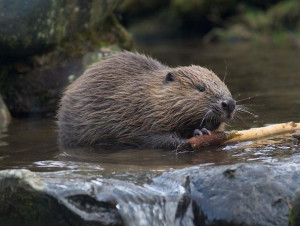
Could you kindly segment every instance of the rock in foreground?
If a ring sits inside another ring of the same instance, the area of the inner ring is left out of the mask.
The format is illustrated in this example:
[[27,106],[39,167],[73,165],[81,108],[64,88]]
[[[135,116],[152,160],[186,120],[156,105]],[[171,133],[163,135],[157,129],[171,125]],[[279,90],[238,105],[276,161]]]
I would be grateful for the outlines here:
[[[154,178],[152,183],[141,186],[117,180],[75,175],[65,178],[61,178],[55,173],[33,173],[27,170],[8,170],[0,172],[0,225],[7,225],[265,225],[287,225],[289,221],[289,216],[300,180],[300,165],[262,165],[241,164],[237,165],[214,167],[197,166],[165,173],[161,176]],[[299,224],[298,217],[291,216],[291,222],[295,225]],[[297,214],[297,209],[293,209],[293,213]]]
[[196,167],[175,171],[171,173],[166,173],[162,176],[154,179],[155,182],[168,184],[176,178],[189,176],[191,181],[191,197],[194,213],[195,221],[195,225],[259,225],[263,226],[284,225],[288,225],[290,210],[292,208],[296,190],[299,186],[300,180],[300,165],[293,165],[273,166],[249,164],[241,164],[239,165],[215,167],[208,169],[201,167]]

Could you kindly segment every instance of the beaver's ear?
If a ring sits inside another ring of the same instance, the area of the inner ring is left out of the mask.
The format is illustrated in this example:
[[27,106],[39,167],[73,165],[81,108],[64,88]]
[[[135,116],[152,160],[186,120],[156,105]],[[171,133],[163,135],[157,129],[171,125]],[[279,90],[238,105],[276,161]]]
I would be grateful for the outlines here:
[[171,72],[168,72],[168,73],[165,78],[164,81],[165,85],[166,84],[170,82],[173,82],[175,79],[175,74]]

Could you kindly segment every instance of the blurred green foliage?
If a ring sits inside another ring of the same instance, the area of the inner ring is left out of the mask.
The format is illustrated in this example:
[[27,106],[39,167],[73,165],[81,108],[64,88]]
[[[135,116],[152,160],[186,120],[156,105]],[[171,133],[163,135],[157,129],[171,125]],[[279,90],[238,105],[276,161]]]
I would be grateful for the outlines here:
[[[290,44],[290,43],[298,45],[299,44],[300,20],[300,2],[297,0],[289,0],[287,1],[282,1],[269,7],[268,9],[264,10],[255,8],[247,7],[242,10],[242,12],[233,17],[231,22],[226,24],[221,32],[217,38],[222,40],[235,39],[242,39],[266,41],[272,41],[278,43]],[[238,33],[234,33],[237,27],[241,29],[247,33],[246,37],[244,32]]]
[[[203,36],[206,41],[225,40],[271,40],[276,41],[298,38],[300,31],[300,0],[202,0],[154,0],[150,1],[142,0],[126,0],[123,4],[120,10],[128,26],[133,26],[138,23],[138,29],[133,29],[134,33],[145,33],[149,36],[149,31],[147,34],[147,29],[156,34],[160,34],[163,32],[174,35],[191,34],[199,34]],[[141,32],[136,30],[142,30]]]
[[275,30],[296,30],[300,29],[300,1],[296,0],[291,0],[289,1],[285,1],[278,4],[273,7],[267,12],[267,16],[270,23],[271,28]]
[[242,3],[249,6],[261,9],[266,9],[279,2],[283,0],[240,0],[236,2],[241,3]]
[[195,21],[200,21],[200,19],[205,19],[209,21],[213,22],[217,24],[222,23],[223,18],[225,18],[235,13],[236,11],[236,0],[226,0],[228,1],[220,0],[172,0],[171,6],[176,10],[178,14],[184,18],[189,20],[191,19]]

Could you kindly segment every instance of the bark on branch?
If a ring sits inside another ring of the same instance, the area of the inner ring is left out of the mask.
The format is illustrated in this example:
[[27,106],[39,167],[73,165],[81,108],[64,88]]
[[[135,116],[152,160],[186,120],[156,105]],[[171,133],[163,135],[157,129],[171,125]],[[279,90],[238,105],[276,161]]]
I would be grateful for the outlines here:
[[[187,140],[193,150],[198,150],[204,147],[218,145],[233,143],[250,140],[259,139],[265,137],[293,131],[300,130],[300,123],[288,122],[289,123],[284,123],[271,125],[264,127],[257,128],[253,128],[248,130],[235,131],[225,132],[220,132],[212,133],[212,135],[206,135],[193,137]],[[187,147],[181,147],[179,145],[177,151]]]

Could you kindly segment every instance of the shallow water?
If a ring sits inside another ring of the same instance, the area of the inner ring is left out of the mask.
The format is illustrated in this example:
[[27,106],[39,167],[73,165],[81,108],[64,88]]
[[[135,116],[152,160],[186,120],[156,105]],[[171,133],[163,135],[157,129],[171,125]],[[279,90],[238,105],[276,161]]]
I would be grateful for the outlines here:
[[[34,171],[51,172],[55,171],[63,175],[70,173],[96,175],[136,182],[145,182],[153,176],[170,169],[181,168],[198,164],[229,164],[243,162],[263,162],[267,164],[280,161],[299,161],[300,146],[294,143],[290,134],[262,140],[215,148],[209,148],[202,151],[177,154],[158,150],[132,150],[99,152],[93,149],[64,150],[57,145],[57,138],[55,122],[53,118],[42,119],[38,118],[30,119],[16,119],[6,128],[0,129],[0,169],[21,168],[27,168]],[[252,99],[238,102],[247,106],[256,117],[246,114],[240,114],[241,119],[233,122],[227,129],[242,129],[274,123],[292,121],[300,121],[299,113],[300,109],[300,50],[287,47],[261,46],[242,44],[203,46],[196,39],[182,42],[175,42],[148,44],[138,44],[138,50],[151,55],[170,65],[182,65],[197,64],[210,68],[223,79],[226,72],[226,82],[236,100],[241,100],[252,96]]]

